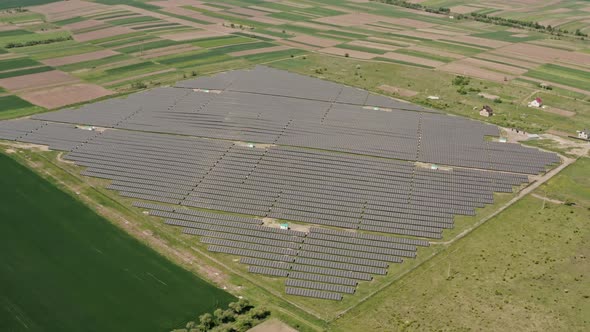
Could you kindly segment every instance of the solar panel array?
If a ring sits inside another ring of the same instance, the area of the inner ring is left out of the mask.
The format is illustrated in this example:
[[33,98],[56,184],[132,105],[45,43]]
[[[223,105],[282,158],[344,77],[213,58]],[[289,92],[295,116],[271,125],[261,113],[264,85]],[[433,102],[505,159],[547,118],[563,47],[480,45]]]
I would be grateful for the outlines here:
[[[82,174],[113,181],[108,187],[123,196],[141,200],[133,203],[169,225],[183,228],[181,233],[197,236],[211,251],[239,256],[250,272],[273,277],[286,277],[287,294],[335,300],[342,300],[342,294],[353,294],[358,283],[386,273],[389,266],[416,257],[417,247],[429,245],[428,239],[440,239],[445,229],[453,228],[454,215],[474,215],[476,209],[493,202],[493,192],[512,192],[514,187],[528,182],[528,175],[543,172],[548,165],[559,161],[556,155],[518,145],[487,141],[484,136],[498,136],[498,127],[455,117],[346,86],[263,67],[250,70],[235,71],[178,83],[176,87],[159,88],[81,107],[37,115],[30,119],[0,122],[0,138],[45,145],[55,150],[69,151],[63,158],[86,168]],[[262,218],[271,218],[313,225],[308,232],[271,228]],[[450,170],[437,170],[423,167],[417,161],[455,166]],[[79,124],[110,128],[93,131],[78,129]]]
[[[199,240],[207,245],[209,251],[241,256],[240,263],[248,265],[248,272],[273,277],[287,277],[286,284],[288,288],[300,288],[295,295],[312,296],[305,289],[324,291],[340,294],[340,297],[331,297],[328,299],[341,300],[341,294],[354,294],[358,282],[372,280],[374,275],[386,275],[390,263],[401,263],[404,259],[416,257],[417,246],[427,246],[429,242],[421,240],[334,230],[315,227],[306,232],[286,230],[265,225],[261,220],[219,213],[209,218],[208,213],[184,208],[136,201],[133,206],[146,209],[150,215],[164,218],[166,224],[182,228],[184,234],[199,236]],[[362,245],[362,247],[346,247],[351,245]]]
[[[343,85],[259,66],[251,70],[235,71],[178,83],[176,87],[163,87],[131,95],[125,99],[114,99],[100,102],[77,109],[34,115],[34,119],[143,131],[167,133],[261,143],[308,147],[414,161],[532,174],[543,172],[545,165],[558,161],[555,155],[512,144],[487,142],[485,136],[499,136],[498,127],[456,117],[450,117],[422,107],[395,100]],[[210,89],[221,89],[222,93],[206,93]]]

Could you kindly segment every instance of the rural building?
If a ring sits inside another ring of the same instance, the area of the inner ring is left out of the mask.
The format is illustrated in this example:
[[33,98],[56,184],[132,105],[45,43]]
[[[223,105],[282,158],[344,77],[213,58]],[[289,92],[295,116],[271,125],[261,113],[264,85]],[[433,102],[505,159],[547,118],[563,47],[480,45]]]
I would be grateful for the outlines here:
[[579,130],[577,131],[578,135],[578,138],[583,139],[589,140],[589,135],[590,131],[587,129],[582,129],[584,130]]
[[479,114],[482,116],[487,117],[491,117],[493,115],[493,111],[491,107],[487,105],[486,105],[480,110]]
[[532,101],[528,103],[529,108],[530,107],[534,107],[538,108],[543,106],[543,102],[541,98],[537,97]]

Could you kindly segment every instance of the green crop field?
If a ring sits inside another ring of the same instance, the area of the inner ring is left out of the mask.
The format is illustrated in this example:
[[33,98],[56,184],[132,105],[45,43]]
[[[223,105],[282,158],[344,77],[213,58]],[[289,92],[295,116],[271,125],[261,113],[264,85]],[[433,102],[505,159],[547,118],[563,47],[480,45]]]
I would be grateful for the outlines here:
[[3,175],[0,180],[0,194],[4,205],[0,212],[0,318],[0,331],[144,331],[151,330],[164,331],[179,327],[192,318],[217,307],[224,307],[235,298],[177,266],[121,231],[81,203],[5,155],[0,155],[0,169]]
[[15,59],[0,60],[0,71],[19,69],[18,68],[30,67],[40,65],[40,63],[36,61],[29,58],[13,58]]
[[45,72],[53,70],[53,68],[52,67],[44,66],[39,66],[41,67],[37,67],[26,69],[11,71],[4,72],[0,73],[0,79],[15,77]]
[[551,82],[564,84],[570,86],[587,90],[590,90],[590,72],[562,66],[551,64],[547,64],[528,72],[524,75],[534,78],[546,80]]
[[118,52],[125,53],[132,53],[150,50],[160,48],[172,46],[181,44],[181,43],[169,40],[156,40],[158,41],[153,41],[141,44],[120,48],[117,49]]
[[[12,95],[8,95],[6,96],[0,96],[0,120],[24,116],[39,112],[42,108],[34,105],[16,96]],[[3,89],[0,89],[0,93],[4,93],[7,92]]]
[[0,10],[19,7],[32,6],[45,4],[60,1],[58,0],[4,0],[0,1]]
[[590,207],[590,159],[584,157],[534,192],[538,195],[576,203],[572,206],[547,202],[529,195],[486,223],[468,236],[454,243],[445,251],[331,324],[334,331],[467,331],[471,330],[520,331],[584,331],[590,329],[590,322],[586,313],[590,312],[590,290],[587,286],[590,271],[586,259],[590,254],[590,248],[587,244],[590,239],[588,211]]

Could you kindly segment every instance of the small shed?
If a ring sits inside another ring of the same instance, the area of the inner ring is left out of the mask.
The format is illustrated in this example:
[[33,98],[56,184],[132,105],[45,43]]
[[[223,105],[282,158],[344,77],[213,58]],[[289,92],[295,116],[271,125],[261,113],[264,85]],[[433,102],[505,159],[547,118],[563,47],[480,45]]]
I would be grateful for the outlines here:
[[588,140],[589,138],[590,131],[588,129],[585,129],[581,130],[577,130],[578,138]]
[[289,224],[287,223],[282,223],[278,226],[280,226],[280,229],[285,230],[289,230]]
[[486,105],[480,110],[479,114],[482,116],[487,117],[491,117],[493,115],[493,111],[491,107],[487,105]]
[[543,106],[543,102],[541,98],[537,97],[532,101],[528,103],[529,108],[530,107],[534,107],[538,108]]

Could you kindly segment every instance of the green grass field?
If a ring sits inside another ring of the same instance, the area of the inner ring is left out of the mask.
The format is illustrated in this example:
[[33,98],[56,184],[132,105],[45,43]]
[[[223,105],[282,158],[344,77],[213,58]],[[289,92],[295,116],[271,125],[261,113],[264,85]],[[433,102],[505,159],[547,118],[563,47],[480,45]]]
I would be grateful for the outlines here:
[[464,238],[451,245],[443,252],[331,324],[331,331],[469,331],[473,330],[508,331],[584,331],[590,329],[590,322],[586,313],[590,312],[590,290],[587,286],[590,270],[587,260],[590,250],[587,244],[590,239],[588,212],[590,205],[590,181],[587,175],[590,170],[590,159],[584,157],[534,192],[539,195],[575,202],[575,206],[550,203],[529,195]]
[[2,173],[0,191],[4,208],[0,210],[0,321],[0,331],[142,331],[153,330],[164,331],[183,326],[186,321],[217,307],[225,307],[234,297],[200,279],[164,258],[121,231],[81,203],[5,155],[0,155],[0,169]]

